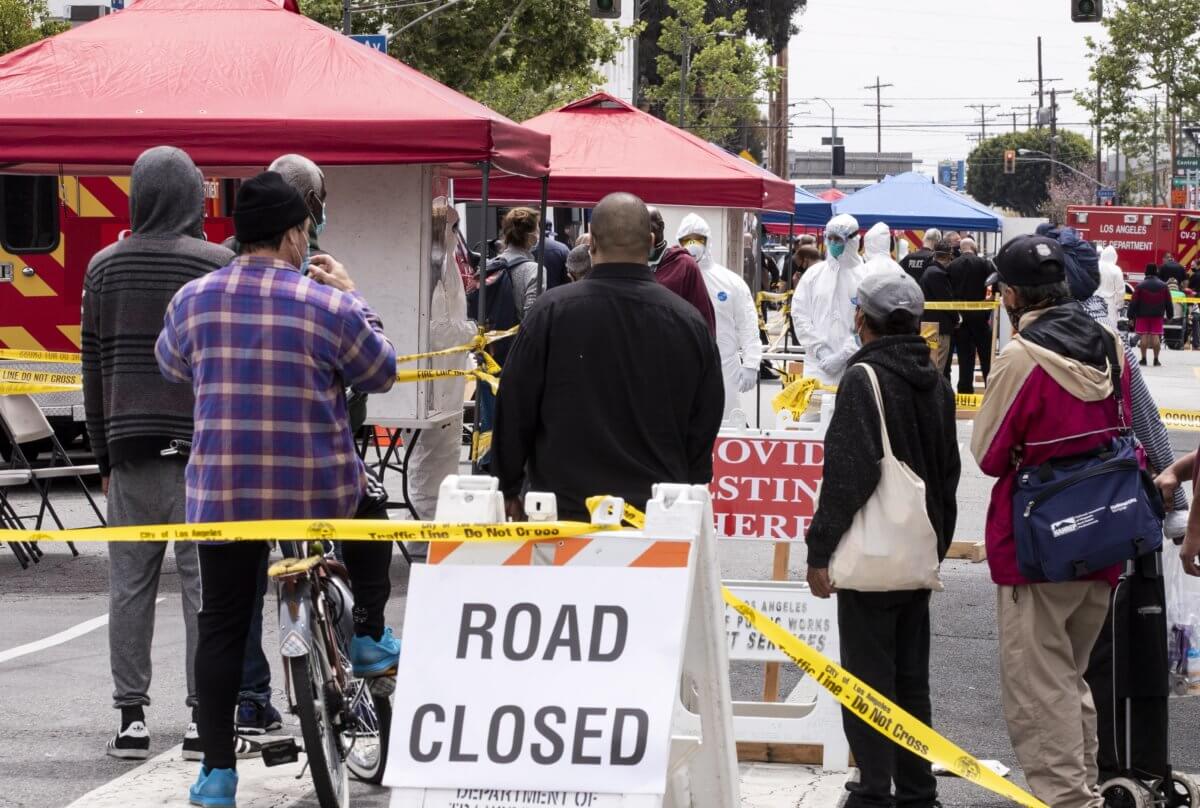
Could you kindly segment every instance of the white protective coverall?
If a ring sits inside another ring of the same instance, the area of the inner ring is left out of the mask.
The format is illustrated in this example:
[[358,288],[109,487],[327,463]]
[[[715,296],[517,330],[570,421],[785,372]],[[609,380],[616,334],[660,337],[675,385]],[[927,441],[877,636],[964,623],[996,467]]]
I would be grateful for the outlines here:
[[[748,285],[738,274],[715,262],[707,243],[702,250],[697,249],[689,250],[699,265],[714,309],[716,320],[716,339],[721,359],[725,394],[724,418],[728,419],[733,410],[740,409],[740,393],[753,390],[757,383],[763,350],[758,331],[758,317],[753,296]],[[710,241],[711,231],[705,220],[692,212],[684,218],[677,232],[679,240],[688,235],[699,235]]]
[[1099,268],[1100,272],[1100,283],[1097,292],[1105,301],[1108,310],[1107,323],[1112,329],[1117,330],[1120,316],[1120,310],[1124,299],[1125,283],[1123,272],[1117,263],[1118,257],[1117,250],[1109,244],[1101,251]]
[[829,236],[836,235],[845,239],[845,250],[836,258],[831,253],[825,260],[812,266],[803,276],[793,296],[791,310],[795,331],[806,354],[805,375],[814,377],[823,384],[838,385],[848,360],[858,349],[854,332],[854,299],[860,284],[867,274],[867,268],[858,252],[858,222],[849,214],[839,214],[830,220],[825,229],[827,244]]
[[865,258],[866,273],[870,274],[881,270],[904,271],[898,262],[891,257],[891,229],[885,222],[878,222],[868,230],[863,240],[863,250]]
[[[460,377],[427,382],[431,388],[431,403],[435,411],[456,413],[454,417],[436,427],[423,430],[418,438],[409,462],[409,494],[419,519],[433,520],[441,482],[449,475],[458,473],[462,444],[462,414],[466,380]],[[454,255],[457,239],[453,229],[457,216],[453,208],[448,208],[442,239],[434,238],[432,268],[436,272],[431,304],[430,335],[430,351],[436,351],[469,343],[477,331],[468,317],[466,295]],[[468,353],[430,359],[430,367],[437,369],[467,369],[471,360]],[[424,365],[415,363],[404,367],[416,368]]]

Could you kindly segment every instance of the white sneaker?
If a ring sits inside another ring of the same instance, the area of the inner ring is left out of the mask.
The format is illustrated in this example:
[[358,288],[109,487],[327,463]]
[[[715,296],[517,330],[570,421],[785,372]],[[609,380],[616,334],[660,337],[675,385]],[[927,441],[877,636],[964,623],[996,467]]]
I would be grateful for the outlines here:
[[182,759],[190,761],[203,761],[203,751],[200,745],[200,739],[196,723],[191,721],[188,726],[183,739],[182,748]]
[[143,760],[149,758],[150,736],[144,721],[135,720],[125,727],[113,738],[108,741],[105,752],[113,758]]

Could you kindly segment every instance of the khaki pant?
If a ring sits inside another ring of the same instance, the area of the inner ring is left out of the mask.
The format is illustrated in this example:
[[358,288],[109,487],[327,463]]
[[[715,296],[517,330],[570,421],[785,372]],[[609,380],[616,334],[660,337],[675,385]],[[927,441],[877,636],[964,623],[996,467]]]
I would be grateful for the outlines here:
[[1095,704],[1084,678],[1091,650],[1102,628],[1108,608],[1110,585],[1103,581],[1080,581],[998,588],[998,613],[1002,699],[1011,741],[1031,790],[1038,798],[1054,808],[1104,808],[1097,787],[1097,732]]

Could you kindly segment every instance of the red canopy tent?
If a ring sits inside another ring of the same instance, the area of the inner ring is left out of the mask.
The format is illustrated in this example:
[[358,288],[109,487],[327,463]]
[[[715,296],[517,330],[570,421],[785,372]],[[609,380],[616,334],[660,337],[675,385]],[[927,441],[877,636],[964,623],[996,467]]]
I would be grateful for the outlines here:
[[285,0],[141,0],[125,10],[0,57],[0,171],[56,173],[61,164],[73,171],[112,171],[131,165],[145,148],[168,143],[183,149],[208,171],[260,169],[281,153],[295,150],[324,165],[379,164],[468,164],[488,161],[499,171],[530,177],[545,176],[549,166],[549,141],[396,60],[352,40],[284,7]]
[[[657,205],[684,205],[792,212],[795,186],[749,162],[606,93],[599,93],[526,121],[523,126],[552,137],[548,203],[564,207],[592,207],[610,192],[627,191]],[[524,202],[540,198],[540,183],[520,178],[502,178],[491,181],[488,197],[499,202]],[[474,181],[457,181],[454,195],[460,199],[479,200],[480,184]]]
[[836,202],[846,197],[846,194],[835,188],[830,188],[816,195],[822,199],[829,202]]

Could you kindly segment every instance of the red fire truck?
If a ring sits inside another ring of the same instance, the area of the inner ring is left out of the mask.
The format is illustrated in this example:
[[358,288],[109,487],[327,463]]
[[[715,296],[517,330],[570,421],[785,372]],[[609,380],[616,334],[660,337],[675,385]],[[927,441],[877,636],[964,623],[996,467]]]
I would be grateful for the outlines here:
[[[118,240],[129,227],[129,176],[0,175],[0,348],[74,352],[80,351],[80,321],[83,278],[91,258],[98,250]],[[206,180],[206,204],[205,237],[219,243],[233,232],[230,216],[235,180]],[[68,441],[82,432],[82,396],[76,392],[36,396],[61,437]],[[64,370],[64,366],[21,365],[19,369]],[[0,445],[0,455],[6,454],[6,446]]]
[[1085,239],[1095,242],[1100,247],[1110,245],[1117,249],[1119,264],[1130,280],[1140,280],[1147,264],[1161,264],[1168,253],[1186,267],[1200,255],[1200,211],[1149,207],[1117,207],[1071,206],[1068,211],[1066,224],[1078,230]]

